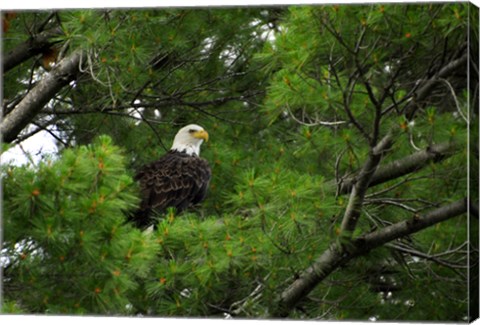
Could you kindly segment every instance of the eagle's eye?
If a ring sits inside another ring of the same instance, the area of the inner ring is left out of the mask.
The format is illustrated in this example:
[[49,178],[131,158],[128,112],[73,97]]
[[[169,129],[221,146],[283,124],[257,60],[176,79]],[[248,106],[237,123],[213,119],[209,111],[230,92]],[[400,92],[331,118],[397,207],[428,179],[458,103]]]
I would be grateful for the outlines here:
[[191,134],[196,132],[196,130],[192,129],[191,128],[188,132]]

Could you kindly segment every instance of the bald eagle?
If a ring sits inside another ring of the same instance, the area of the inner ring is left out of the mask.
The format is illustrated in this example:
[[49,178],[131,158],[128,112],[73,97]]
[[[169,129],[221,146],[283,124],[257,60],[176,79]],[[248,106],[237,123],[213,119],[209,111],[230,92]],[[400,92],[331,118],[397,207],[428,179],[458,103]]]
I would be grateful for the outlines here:
[[211,176],[211,170],[207,161],[200,157],[200,147],[203,142],[208,140],[208,133],[201,126],[190,124],[180,129],[173,140],[173,144],[170,150],[158,160],[141,168],[135,177],[139,184],[142,201],[139,208],[131,218],[138,227],[145,228],[155,224],[155,219],[151,211],[164,212],[171,207],[178,213],[193,205],[201,202],[205,199]]

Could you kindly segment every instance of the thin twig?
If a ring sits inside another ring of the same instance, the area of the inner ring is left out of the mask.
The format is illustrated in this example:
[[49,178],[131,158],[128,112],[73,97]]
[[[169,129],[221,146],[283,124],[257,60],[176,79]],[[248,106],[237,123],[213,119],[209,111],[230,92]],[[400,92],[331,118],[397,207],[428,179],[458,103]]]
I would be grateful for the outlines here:
[[421,179],[428,179],[432,178],[430,176],[410,177],[411,175],[408,176],[403,180],[389,187],[373,193],[371,193],[365,196],[366,198],[370,198],[383,194],[392,190],[402,185],[407,182],[413,181]]
[[[408,253],[408,254],[429,260],[434,261],[434,262],[452,269],[464,269],[468,268],[468,264],[462,265],[453,264],[447,261],[438,258],[432,255],[421,252],[412,248],[408,248],[400,246],[394,243],[388,243],[384,245],[404,253]],[[456,271],[457,273],[463,277],[465,277],[466,276],[460,273],[461,272]]]
[[340,194],[340,189],[341,181],[344,179],[339,177],[339,166],[342,158],[347,149],[348,148],[345,148],[341,150],[336,159],[335,166],[335,179],[336,185],[337,183],[336,190],[335,199],[337,199]]
[[294,121],[304,126],[312,127],[321,125],[322,126],[332,126],[341,125],[347,123],[346,121],[336,121],[332,122],[326,121],[316,120],[312,123],[310,123],[304,122],[295,117],[287,102],[286,106],[289,114]]
[[416,209],[405,204],[389,199],[365,199],[364,202],[365,205],[375,204],[390,205],[396,206],[401,208],[407,211],[415,213],[419,212],[419,209]]
[[449,89],[452,95],[452,97],[454,100],[457,110],[460,115],[464,120],[468,125],[469,123],[469,121],[467,117],[463,112],[460,106],[458,99],[452,86],[448,80],[441,78],[439,80],[445,83]]

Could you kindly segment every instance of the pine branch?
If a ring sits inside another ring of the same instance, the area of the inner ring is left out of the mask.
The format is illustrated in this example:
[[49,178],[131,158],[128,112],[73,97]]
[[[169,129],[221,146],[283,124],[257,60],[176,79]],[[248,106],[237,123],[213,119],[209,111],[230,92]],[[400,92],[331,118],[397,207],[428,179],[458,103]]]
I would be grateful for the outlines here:
[[355,248],[351,253],[352,257],[364,254],[373,249],[393,240],[412,234],[436,224],[467,212],[467,198],[463,198],[459,200],[434,210],[422,216],[415,214],[409,219],[364,235],[353,241]]
[[341,226],[342,233],[344,232],[351,233],[355,228],[358,218],[360,217],[361,209],[363,205],[363,200],[372,178],[376,170],[385,151],[389,149],[393,143],[392,133],[388,133],[372,150],[368,159],[361,170],[357,178],[355,183],[353,183],[349,201]]
[[364,235],[351,241],[347,244],[341,245],[337,242],[333,242],[314,262],[311,266],[306,269],[290,286],[281,293],[279,303],[272,316],[277,317],[287,317],[291,309],[293,309],[298,302],[305,297],[323,280],[336,269],[355,257],[366,254],[371,250],[399,238],[410,235],[438,223],[460,215],[467,212],[467,199],[464,198],[442,207],[433,210],[422,216],[415,214],[408,220],[402,221],[370,233]]
[[16,66],[36,55],[42,53],[51,47],[51,46],[57,42],[53,41],[52,42],[52,38],[62,35],[63,33],[60,27],[58,27],[53,29],[42,32],[30,38],[26,41],[20,44],[10,51],[3,56],[2,65],[4,74]]
[[[446,143],[436,144],[428,147],[421,151],[416,152],[411,155],[405,157],[394,161],[382,166],[379,166],[371,178],[369,185],[371,187],[392,180],[419,170],[423,168],[432,162],[439,162],[452,155],[455,153],[455,143]],[[346,179],[340,180],[338,191],[339,195],[348,193],[352,190],[355,180],[359,177],[351,177]]]
[[0,131],[3,136],[3,141],[9,143],[15,140],[18,135],[21,131],[55,95],[59,91],[79,74],[79,67],[81,63],[82,52],[75,52],[62,60],[31,90],[9,114],[5,116],[0,126]]
[[418,103],[422,101],[429,95],[440,80],[445,78],[451,75],[459,69],[461,68],[466,69],[467,66],[468,54],[464,54],[463,56],[455,60],[450,62],[443,67],[438,73],[431,78],[424,82],[424,83],[413,95],[413,100],[409,102],[404,109],[405,115],[410,121],[414,117],[415,113],[418,108]]

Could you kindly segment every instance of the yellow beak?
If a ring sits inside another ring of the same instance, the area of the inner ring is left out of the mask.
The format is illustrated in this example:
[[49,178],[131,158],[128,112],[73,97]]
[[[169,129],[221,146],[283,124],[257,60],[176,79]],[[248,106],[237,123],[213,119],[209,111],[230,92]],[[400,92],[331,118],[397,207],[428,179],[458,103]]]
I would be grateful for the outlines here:
[[208,132],[204,130],[200,130],[202,131],[198,131],[193,134],[194,137],[199,139],[203,139],[207,142],[208,142],[209,136]]

